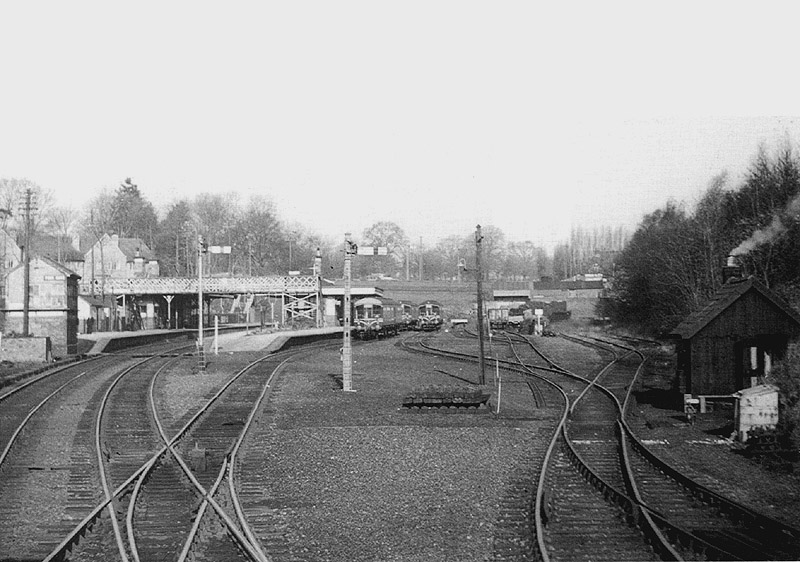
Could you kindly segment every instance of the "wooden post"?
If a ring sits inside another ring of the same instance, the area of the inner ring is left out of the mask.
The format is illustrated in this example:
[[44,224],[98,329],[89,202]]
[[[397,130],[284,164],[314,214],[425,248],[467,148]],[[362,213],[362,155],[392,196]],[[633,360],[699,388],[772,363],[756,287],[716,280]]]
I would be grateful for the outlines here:
[[219,316],[215,314],[214,319],[214,355],[218,355],[218,345],[219,323]]
[[32,196],[32,192],[31,188],[26,188],[24,204],[23,208],[25,215],[25,235],[24,258],[23,316],[23,324],[22,328],[23,336],[29,336],[30,294],[30,270],[32,226],[31,214],[33,210],[31,200]]
[[477,225],[475,234],[476,248],[476,265],[477,287],[477,327],[479,338],[479,356],[480,368],[479,385],[485,385],[484,335],[483,303],[482,290],[482,271],[481,258],[482,248],[481,243],[482,241],[481,226]]

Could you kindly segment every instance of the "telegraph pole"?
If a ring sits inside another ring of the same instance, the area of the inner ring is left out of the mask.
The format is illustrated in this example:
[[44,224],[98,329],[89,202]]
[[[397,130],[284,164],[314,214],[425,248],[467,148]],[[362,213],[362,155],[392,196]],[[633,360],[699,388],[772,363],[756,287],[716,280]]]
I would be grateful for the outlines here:
[[349,232],[345,234],[344,278],[343,319],[344,317],[342,358],[343,389],[346,393],[352,391],[352,359],[351,336],[351,263],[352,255],[357,252],[357,246],[351,242],[350,238],[351,234]]
[[481,233],[481,226],[477,225],[475,234],[476,250],[477,301],[477,327],[479,339],[479,350],[480,372],[479,385],[485,385],[484,345],[484,330],[483,307],[482,282],[482,267],[481,263],[482,257],[482,248],[481,244],[483,237]]
[[25,223],[24,269],[23,321],[22,331],[24,336],[29,336],[30,290],[30,264],[32,229],[32,212],[35,210],[32,202],[32,188],[27,188],[25,192],[25,197],[22,209],[24,213]]

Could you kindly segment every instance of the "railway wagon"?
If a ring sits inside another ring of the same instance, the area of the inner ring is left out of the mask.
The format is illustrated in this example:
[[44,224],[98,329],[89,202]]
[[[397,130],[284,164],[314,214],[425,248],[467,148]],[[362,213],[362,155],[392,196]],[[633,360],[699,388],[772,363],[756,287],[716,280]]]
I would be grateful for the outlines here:
[[505,329],[508,324],[509,308],[499,308],[488,308],[487,311],[490,327],[493,329]]
[[391,299],[383,297],[365,297],[354,302],[354,323],[353,328],[357,338],[364,339],[369,339],[398,334],[403,323],[402,308],[400,303]]
[[400,304],[401,308],[402,323],[400,329],[403,330],[411,330],[416,326],[418,314],[418,308],[416,304],[406,300],[399,300],[398,303]]
[[523,301],[488,301],[485,306],[491,329],[503,329],[514,328],[518,329],[522,323],[524,318],[524,310],[529,308],[527,303]]
[[567,311],[567,303],[565,300],[547,301],[534,300],[530,302],[531,309],[540,309],[544,311],[544,316],[550,321],[557,321],[569,319],[571,316],[571,311]]
[[428,331],[438,330],[441,326],[443,322],[442,313],[442,305],[437,301],[428,299],[418,306],[417,330]]

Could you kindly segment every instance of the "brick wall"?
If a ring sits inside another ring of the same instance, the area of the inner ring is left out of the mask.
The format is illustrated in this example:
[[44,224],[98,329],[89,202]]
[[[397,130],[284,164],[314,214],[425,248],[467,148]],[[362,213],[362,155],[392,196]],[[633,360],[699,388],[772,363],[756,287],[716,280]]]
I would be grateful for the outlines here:
[[38,337],[16,338],[3,336],[0,345],[0,359],[13,362],[29,362],[34,361],[49,362],[51,359],[51,343],[49,338],[45,337]]
[[[67,328],[68,322],[68,316],[66,312],[58,313],[49,312],[45,313],[31,311],[29,315],[29,335],[37,337],[46,337],[50,339],[53,357],[60,358],[77,353],[77,330],[74,329],[74,339]],[[5,329],[7,333],[21,334],[23,327],[23,318],[21,312],[7,312],[6,317]],[[77,314],[74,314],[74,322],[77,327]]]

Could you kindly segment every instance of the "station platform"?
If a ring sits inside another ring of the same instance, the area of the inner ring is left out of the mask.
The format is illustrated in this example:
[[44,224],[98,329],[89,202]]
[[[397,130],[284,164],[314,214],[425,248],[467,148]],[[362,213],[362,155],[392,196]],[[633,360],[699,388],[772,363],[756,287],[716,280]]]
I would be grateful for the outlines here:
[[[220,333],[218,342],[219,350],[226,352],[249,351],[259,351],[274,352],[288,346],[306,342],[312,340],[332,338],[343,333],[342,327],[330,327],[288,331],[261,332],[257,331]],[[207,352],[213,351],[213,335],[205,341]]]
[[[260,351],[273,352],[288,346],[320,339],[333,338],[337,334],[342,334],[342,327],[317,328],[298,330],[279,330],[261,331],[257,329],[247,330],[245,325],[237,326],[229,325],[218,333],[218,350],[227,352],[246,351]],[[130,332],[101,332],[90,334],[82,334],[78,337],[82,347],[88,348],[87,355],[93,355],[118,351],[124,349],[158,341],[166,341],[176,339],[196,339],[197,330],[187,329],[171,330],[156,329]],[[205,352],[213,352],[214,340],[214,329],[206,329],[204,339]]]

